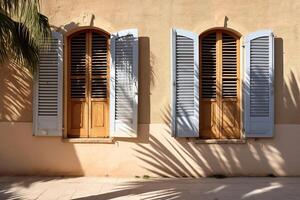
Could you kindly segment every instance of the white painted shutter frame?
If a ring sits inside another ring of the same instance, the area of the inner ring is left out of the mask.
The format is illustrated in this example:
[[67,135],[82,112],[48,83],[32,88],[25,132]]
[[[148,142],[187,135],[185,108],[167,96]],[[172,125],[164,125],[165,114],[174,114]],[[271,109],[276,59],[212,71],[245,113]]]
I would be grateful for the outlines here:
[[33,124],[33,134],[36,136],[62,136],[62,108],[63,76],[63,37],[61,33],[56,32],[52,32],[52,37],[47,45],[39,51],[40,57],[39,68],[36,75],[34,82],[33,109],[34,109]]
[[192,32],[187,31],[179,29],[172,29],[171,32],[171,48],[172,54],[171,56],[172,70],[172,130],[173,136],[178,137],[199,137],[199,56],[198,35]]
[[244,82],[244,128],[246,137],[272,137],[274,130],[274,36],[271,30],[263,30],[249,34],[245,39],[245,59]]
[[138,121],[138,29],[128,29],[115,33],[111,35],[111,60],[112,60],[110,72],[110,136],[115,137],[137,137]]

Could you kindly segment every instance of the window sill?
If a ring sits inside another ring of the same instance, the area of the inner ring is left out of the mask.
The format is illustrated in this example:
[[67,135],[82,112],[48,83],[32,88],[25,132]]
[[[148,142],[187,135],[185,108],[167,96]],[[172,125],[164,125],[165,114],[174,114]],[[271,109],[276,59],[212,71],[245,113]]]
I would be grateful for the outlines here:
[[113,138],[62,138],[63,142],[76,143],[93,143],[108,144],[112,144],[114,143]]
[[197,139],[196,141],[195,139],[195,144],[246,144],[247,142],[247,140],[245,139]]

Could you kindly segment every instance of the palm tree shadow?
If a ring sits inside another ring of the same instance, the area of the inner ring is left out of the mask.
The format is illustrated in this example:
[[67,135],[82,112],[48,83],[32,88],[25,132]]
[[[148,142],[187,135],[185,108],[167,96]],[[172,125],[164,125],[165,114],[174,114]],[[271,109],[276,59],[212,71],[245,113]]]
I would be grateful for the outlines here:
[[[130,181],[123,181],[111,185],[107,182],[93,182],[88,184],[76,181],[72,178],[66,182],[67,177],[63,179],[56,177],[51,178],[37,177],[13,177],[11,181],[10,178],[2,178],[0,181],[0,199],[25,199],[27,194],[32,198],[39,198],[50,186],[53,187],[56,183],[60,182],[61,186],[68,188],[69,187],[76,187],[77,192],[81,193],[88,187],[102,186],[101,191],[92,195],[86,194],[86,196],[76,198],[76,194],[74,193],[71,198],[80,200],[91,199],[96,199],[107,200],[121,197],[126,198],[138,197],[138,199],[152,200],[159,199],[165,200],[170,199],[222,199],[228,195],[230,191],[235,191],[230,193],[233,200],[234,199],[244,199],[251,198],[269,199],[275,196],[284,199],[287,191],[290,191],[294,187],[290,179],[286,181],[282,179],[264,179],[258,180],[258,178],[250,179],[233,179],[229,180],[223,179],[208,179],[204,180],[198,179],[153,179],[145,180],[137,179]],[[291,185],[284,185],[288,183]],[[239,186],[241,184],[244,186]],[[38,188],[42,190],[37,190]],[[23,192],[20,191],[21,188]]]
[[231,199],[246,199],[250,197],[254,199],[258,198],[263,199],[268,199],[275,196],[284,198],[285,196],[284,191],[286,190],[285,181],[276,180],[272,181],[268,180],[259,180],[256,178],[247,180],[247,184],[241,187],[239,184],[245,184],[245,180],[241,179],[222,180],[206,179],[206,181],[199,179],[167,179],[139,181],[133,181],[116,185],[113,189],[106,192],[104,191],[100,194],[96,194],[91,196],[76,198],[74,199],[81,200],[95,199],[104,200],[114,199],[120,197],[124,198],[128,197],[129,198],[135,197],[139,199],[152,200],[159,199],[163,200],[176,199],[212,199],[216,200],[221,199],[228,199],[229,192]]
[[[248,176],[255,175],[266,176],[270,174],[278,175],[286,173],[286,159],[291,159],[288,153],[279,148],[283,148],[278,142],[273,139],[261,139],[257,140],[249,139],[246,144],[211,144],[213,145],[197,143],[198,138],[175,138],[169,136],[174,134],[171,127],[172,119],[171,107],[168,104],[162,111],[162,117],[164,121],[165,127],[163,131],[155,130],[150,130],[149,145],[140,145],[139,143],[135,149],[137,156],[144,164],[142,167],[154,176],[171,177],[194,177],[223,175],[224,176]],[[280,84],[283,79],[283,48],[282,38],[275,38],[275,55],[276,83]],[[294,90],[283,96],[285,101],[300,98],[298,85],[296,83],[296,78],[293,75],[290,84]],[[261,172],[253,173],[251,167],[256,166],[260,167]],[[278,93],[276,93],[277,101],[275,112],[278,112],[278,104],[283,103],[278,98]],[[185,122],[185,126],[193,127],[193,122]],[[270,152],[276,153],[271,161]],[[293,109],[298,109],[294,103]]]
[[[155,56],[151,53],[150,48],[150,42],[149,37],[142,37],[144,36],[138,38],[139,48],[139,77],[138,100],[138,138],[114,138],[115,142],[121,141],[141,143],[148,143],[149,139],[149,126],[151,118],[150,106],[151,88],[155,86],[155,75],[153,71],[153,66],[155,62]],[[121,88],[121,89],[125,94],[126,88]],[[126,99],[130,100],[131,98],[127,97]],[[131,103],[128,100],[128,105]],[[131,106],[127,106],[129,110],[130,107]]]
[[[24,197],[16,191],[16,188],[29,189],[34,184],[38,184],[45,183],[50,181],[54,181],[60,179],[59,177],[47,177],[49,178],[43,177],[25,177],[20,176],[16,177],[1,177],[0,184],[0,199],[23,199]],[[41,194],[34,194],[38,196]]]
[[2,100],[1,113],[0,118],[2,121],[15,122],[13,121],[30,122],[32,119],[31,108],[32,90],[31,92],[32,84],[31,82],[32,78],[30,71],[25,68],[20,66],[14,61],[10,61],[10,62],[1,66],[2,76],[3,76],[0,81],[1,83],[1,92],[0,96]]
[[300,117],[300,106],[299,108],[300,96],[299,85],[297,73],[290,69],[284,69],[284,55],[285,55],[283,43],[283,38],[276,38],[275,41],[276,48],[275,49],[275,61],[276,65],[275,72],[275,81],[276,79],[275,86],[275,122],[279,124],[298,124]]

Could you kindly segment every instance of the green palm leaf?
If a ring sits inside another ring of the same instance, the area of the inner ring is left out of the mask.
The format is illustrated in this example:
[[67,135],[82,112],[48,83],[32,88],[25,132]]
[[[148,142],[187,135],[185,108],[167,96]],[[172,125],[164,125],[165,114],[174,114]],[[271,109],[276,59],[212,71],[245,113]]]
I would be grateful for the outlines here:
[[38,0],[0,0],[0,63],[4,63],[13,58],[16,61],[22,66],[27,67],[31,72],[35,72],[38,66],[39,58],[38,54],[39,50],[47,41],[51,35],[50,27],[49,25],[48,18],[40,13],[39,12],[40,9]]

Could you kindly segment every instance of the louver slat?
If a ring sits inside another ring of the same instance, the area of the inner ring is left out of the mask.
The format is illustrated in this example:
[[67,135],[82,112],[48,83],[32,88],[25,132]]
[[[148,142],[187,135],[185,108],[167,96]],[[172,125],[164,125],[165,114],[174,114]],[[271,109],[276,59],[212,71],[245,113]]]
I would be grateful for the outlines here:
[[172,33],[172,73],[173,89],[172,93],[173,97],[172,102],[172,123],[173,135],[177,137],[199,137],[199,88],[198,45],[198,37],[196,34],[183,30],[178,29],[174,29],[171,33]]
[[216,98],[216,33],[211,33],[206,36],[202,39],[201,58],[202,63],[201,74],[201,86],[202,98]]
[[92,98],[101,98],[106,99],[107,97],[107,42],[107,38],[103,35],[98,34],[100,33],[93,32],[92,35],[92,64],[91,68],[92,72],[91,95]]
[[274,37],[270,29],[249,34],[246,38],[245,49],[246,47],[246,64],[244,88],[245,104],[245,132],[247,137],[269,137],[273,136],[274,128],[274,90],[273,86],[274,76],[274,60],[273,56],[274,50]]
[[[250,117],[268,117],[270,112],[269,107],[269,103],[270,99],[269,92],[270,88],[269,81],[270,74],[269,73],[269,36],[257,38],[251,41],[250,48],[250,104]],[[259,51],[256,50],[259,49]]]
[[138,33],[137,29],[129,29],[112,34],[111,41],[112,63],[110,74],[110,108],[111,110],[110,115],[110,119],[112,136],[117,137],[137,137],[137,120],[138,98]]
[[58,61],[57,51],[58,47],[58,39],[52,38],[49,44],[44,47],[40,52],[40,65],[39,69],[38,90],[38,116],[58,116],[58,86],[57,88],[58,80],[58,67],[57,69]]
[[115,68],[116,88],[115,93],[116,97],[115,116],[115,120],[130,120],[133,113],[133,87],[132,66],[133,66],[132,47],[134,38],[131,34],[127,36],[117,38],[115,43],[116,47],[115,55],[116,57]]
[[71,50],[70,48],[71,54],[71,68],[70,66],[71,74],[71,90],[70,92],[71,98],[85,98],[86,94],[86,77],[85,79],[86,73],[86,66],[87,62],[86,53],[86,33],[84,32],[76,35],[71,38]]
[[62,54],[62,35],[56,32],[52,32],[52,39],[50,39],[48,43],[43,44],[39,53],[40,60],[39,61],[39,66],[37,75],[37,79],[34,86],[35,87],[34,100],[34,118],[33,122],[34,128],[34,135],[39,136],[37,135],[60,136],[62,133]]
[[225,33],[222,33],[222,93],[223,97],[237,98],[237,46],[236,39],[233,37]]
[[107,78],[94,78],[93,77],[91,86],[92,92],[92,98],[105,98],[106,100],[107,94]]
[[194,61],[193,63],[194,57],[194,41],[190,38],[184,37],[186,36],[181,36],[177,35],[176,40],[176,78],[176,86],[177,84],[176,91],[176,114],[179,118],[179,116],[194,116]]
[[101,75],[106,76],[107,74],[107,40],[105,36],[94,32],[92,35],[92,75]]
[[85,93],[86,89],[85,84],[86,86],[85,79],[86,78],[79,78],[75,79],[71,79],[71,98],[85,98]]

